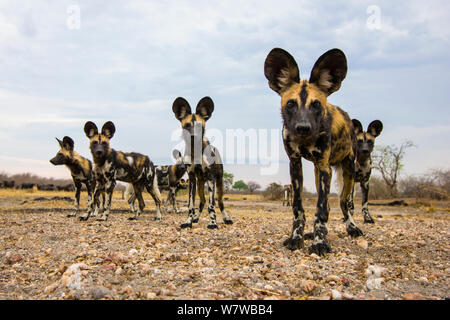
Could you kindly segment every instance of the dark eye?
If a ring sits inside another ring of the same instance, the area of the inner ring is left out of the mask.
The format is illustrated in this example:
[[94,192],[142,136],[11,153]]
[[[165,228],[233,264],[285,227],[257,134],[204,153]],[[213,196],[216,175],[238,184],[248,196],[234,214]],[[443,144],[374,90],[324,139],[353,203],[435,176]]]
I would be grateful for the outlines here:
[[105,146],[108,144],[106,142],[102,142],[102,145]]
[[99,143],[96,141],[97,140],[93,141],[93,145],[97,145]]
[[297,104],[294,100],[290,100],[286,103],[285,107],[287,111],[293,111],[294,109],[297,105]]
[[358,144],[362,144],[363,142],[363,140],[361,139],[359,139],[357,140]]
[[316,112],[320,112],[322,109],[322,107],[320,101],[316,100],[314,101],[313,101],[311,105],[312,109]]

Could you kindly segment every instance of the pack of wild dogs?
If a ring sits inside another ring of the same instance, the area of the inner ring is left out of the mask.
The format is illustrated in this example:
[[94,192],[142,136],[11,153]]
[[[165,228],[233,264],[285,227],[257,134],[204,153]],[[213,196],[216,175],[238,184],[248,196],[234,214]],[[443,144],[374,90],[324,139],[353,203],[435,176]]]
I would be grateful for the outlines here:
[[[332,167],[336,172],[339,185],[339,202],[347,232],[352,238],[364,235],[353,219],[354,207],[353,202],[355,182],[360,182],[362,194],[362,212],[365,223],[375,223],[368,210],[369,179],[371,172],[371,155],[376,137],[381,133],[383,126],[380,120],[372,121],[365,131],[360,121],[350,118],[347,112],[328,102],[328,96],[339,89],[347,74],[347,61],[344,53],[338,49],[332,49],[322,55],[315,63],[308,80],[301,80],[298,66],[294,58],[285,50],[276,47],[268,55],[264,64],[264,73],[269,85],[281,97],[281,113],[283,122],[282,135],[285,150],[290,161],[291,184],[284,186],[284,204],[293,208],[293,223],[291,235],[282,243],[291,250],[302,248],[306,239],[313,240],[308,252],[323,255],[332,250],[327,240],[327,225],[330,208],[328,198],[332,176]],[[68,136],[58,141],[60,148],[57,154],[50,162],[55,165],[65,165],[70,170],[75,188],[75,211],[68,216],[75,216],[80,212],[79,204],[81,185],[85,184],[88,195],[88,209],[78,218],[85,221],[94,216],[101,221],[107,220],[110,212],[112,196],[117,181],[127,182],[126,193],[132,215],[128,219],[137,220],[145,206],[142,194],[145,188],[156,203],[156,220],[161,219],[161,190],[168,190],[168,196],[165,207],[171,202],[178,213],[175,197],[178,189],[186,187],[189,194],[187,219],[180,228],[189,228],[198,221],[206,203],[205,184],[209,195],[208,206],[209,220],[208,229],[218,229],[216,218],[216,197],[225,225],[233,223],[224,206],[223,197],[224,193],[223,166],[219,151],[205,138],[205,124],[211,117],[214,110],[214,101],[209,97],[205,97],[198,102],[194,114],[186,99],[179,97],[173,102],[172,109],[175,118],[180,122],[186,148],[183,156],[177,149],[172,152],[176,161],[174,165],[155,166],[148,156],[139,153],[117,151],[110,146],[116,131],[115,126],[110,120],[102,125],[101,131],[92,121],[85,122],[84,131],[89,141],[92,161],[79,155],[74,149],[74,141]],[[301,194],[303,186],[302,158],[313,162],[317,195],[317,206],[312,233],[305,233],[305,212],[303,208]],[[196,192],[201,200],[197,211],[195,204]],[[186,183],[182,178],[186,172],[189,179]]]

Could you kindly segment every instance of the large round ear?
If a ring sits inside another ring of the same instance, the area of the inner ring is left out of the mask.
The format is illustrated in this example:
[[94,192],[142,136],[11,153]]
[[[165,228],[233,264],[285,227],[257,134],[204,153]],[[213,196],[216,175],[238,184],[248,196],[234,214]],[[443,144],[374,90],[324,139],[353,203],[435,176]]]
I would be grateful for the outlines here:
[[339,89],[341,85],[341,82],[345,79],[347,71],[347,62],[345,54],[341,50],[337,49],[332,49],[323,54],[316,62],[311,72],[309,82],[313,83],[319,87],[325,94],[329,95]]
[[214,110],[214,103],[212,99],[210,97],[206,96],[199,101],[196,108],[196,114],[199,115],[206,121],[210,118]]
[[174,149],[172,154],[174,159],[178,159],[182,157],[182,155],[180,151],[176,149]]
[[355,135],[359,134],[359,133],[363,132],[363,128],[361,123],[360,121],[356,119],[352,119],[353,127],[353,128]]
[[115,130],[115,126],[112,121],[107,121],[102,127],[101,133],[109,139],[111,139],[114,135],[116,128]]
[[98,129],[96,125],[93,122],[89,121],[85,123],[84,130],[84,131],[86,135],[88,138],[92,138],[94,136],[98,134]]
[[300,82],[299,69],[295,60],[288,52],[282,49],[278,48],[273,48],[266,58],[264,66],[264,74],[268,81],[269,87],[276,92],[281,95],[282,92],[294,84]]
[[375,120],[371,122],[368,127],[367,132],[371,134],[371,135],[375,137],[379,136],[383,128],[383,125],[381,121],[379,120]]
[[74,149],[74,140],[67,136],[66,135],[63,139],[62,144],[63,148],[69,151],[75,150]]
[[55,136],[55,138],[58,142],[60,147],[63,148],[63,142],[57,138]]
[[192,113],[191,108],[188,102],[184,98],[180,97],[177,97],[173,103],[172,110],[174,113],[176,118],[180,121],[186,116]]

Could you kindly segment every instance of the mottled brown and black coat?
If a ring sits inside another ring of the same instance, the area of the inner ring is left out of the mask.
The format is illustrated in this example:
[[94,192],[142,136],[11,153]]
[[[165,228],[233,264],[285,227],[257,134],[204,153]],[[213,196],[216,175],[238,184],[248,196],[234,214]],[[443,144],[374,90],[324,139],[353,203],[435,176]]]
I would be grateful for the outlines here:
[[314,163],[316,186],[318,196],[317,207],[314,224],[313,241],[310,251],[320,255],[330,252],[331,248],[327,240],[327,225],[329,213],[328,195],[330,190],[332,172],[331,167],[336,167],[343,185],[340,191],[340,204],[346,224],[348,233],[353,236],[362,236],[361,230],[357,227],[348,211],[348,203],[354,180],[354,163],[355,155],[353,147],[354,136],[352,123],[347,113],[338,107],[328,103],[327,97],[339,89],[347,71],[347,62],[344,53],[338,49],[331,50],[322,55],[316,62],[311,72],[309,80],[300,80],[299,69],[295,60],[289,53],[282,49],[275,48],[268,55],[265,62],[264,71],[270,87],[281,96],[281,113],[283,121],[283,140],[285,149],[290,161],[290,172],[293,189],[293,212],[294,216],[293,227],[291,235],[284,243],[291,251],[304,246],[305,216],[301,198],[301,193],[303,185],[302,164],[302,157]]
[[[144,209],[145,205],[142,194],[144,188],[148,191],[153,198],[156,204],[156,219],[161,219],[161,214],[160,210],[161,198],[158,186],[155,168],[148,156],[133,152],[127,153],[114,150],[110,146],[110,140],[113,136],[115,132],[115,125],[110,121],[106,122],[99,133],[96,125],[89,120],[85,125],[84,130],[86,135],[90,140],[90,149],[93,157],[94,163],[93,171],[96,182],[93,198],[96,202],[101,191],[105,191],[106,195],[105,204],[105,209],[98,220],[105,221],[109,214],[113,192],[117,180],[132,184],[139,203],[139,207],[134,216],[130,217],[129,220],[137,219]],[[88,211],[81,219],[86,220],[91,216],[97,213],[91,200]]]
[[[181,154],[179,150],[174,150],[173,155],[176,161],[176,163],[172,165],[164,165],[156,166],[156,171],[158,182],[158,186],[160,191],[168,191],[167,199],[164,205],[167,211],[167,206],[171,203],[173,204],[173,208],[176,213],[178,213],[178,209],[176,205],[176,192],[180,189],[186,188],[185,183],[182,178],[186,172],[186,167],[183,160],[183,156]],[[127,199],[130,205],[130,208],[134,213],[135,211],[134,203],[136,198],[134,192],[132,185],[128,184],[126,188]]]
[[[360,184],[362,195],[362,212],[364,219],[364,223],[375,223],[369,212],[368,206],[369,186],[369,181],[371,173],[371,165],[372,163],[371,154],[374,148],[375,138],[379,136],[383,128],[383,123],[379,120],[375,120],[370,123],[366,131],[364,131],[361,122],[356,119],[352,119],[355,136],[354,147],[356,152],[355,171],[355,182],[359,182]],[[351,194],[351,200],[349,204],[350,213],[353,215],[354,209],[353,196],[354,198],[354,187]]]
[[[209,143],[205,136],[205,126],[206,122],[211,116],[214,109],[214,103],[210,97],[205,97],[201,99],[197,105],[195,114],[192,113],[189,103],[183,98],[179,97],[173,103],[172,110],[176,118],[180,121],[183,132],[182,135],[185,142],[185,149],[184,160],[189,178],[189,213],[186,222],[181,225],[181,228],[192,227],[192,223],[197,223],[205,204],[204,186],[206,181],[208,186],[209,196],[209,204],[208,208],[210,220],[208,228],[212,229],[217,228],[215,205],[215,192],[217,187],[217,194],[218,204],[223,216],[223,220],[225,224],[232,224],[233,222],[229,217],[224,207],[223,198],[223,164],[219,153],[217,149]],[[195,211],[195,196],[197,187],[200,200],[199,209],[197,213]]]
[[[57,138],[55,139],[59,142],[60,149],[56,155],[49,161],[54,165],[65,165],[69,170],[71,174],[75,188],[75,211],[67,215],[69,217],[75,217],[79,211],[79,206],[81,189],[83,183],[86,187],[88,195],[88,203],[90,203],[95,186],[95,179],[94,179],[92,162],[88,159],[81,156],[74,149],[74,142],[72,138],[65,136],[62,141]],[[101,204],[104,205],[104,196]]]

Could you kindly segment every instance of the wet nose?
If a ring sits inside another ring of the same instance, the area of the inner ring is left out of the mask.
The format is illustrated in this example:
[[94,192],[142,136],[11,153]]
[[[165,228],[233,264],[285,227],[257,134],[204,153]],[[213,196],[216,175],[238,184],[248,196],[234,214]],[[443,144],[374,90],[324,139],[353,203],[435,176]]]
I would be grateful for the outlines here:
[[364,154],[368,154],[369,152],[369,150],[367,149],[363,149],[362,152]]
[[311,129],[311,125],[306,123],[300,123],[302,124],[297,124],[295,128],[297,133],[304,135],[310,133]]
[[102,151],[101,150],[97,150],[95,153],[96,156],[98,156],[102,155]]

